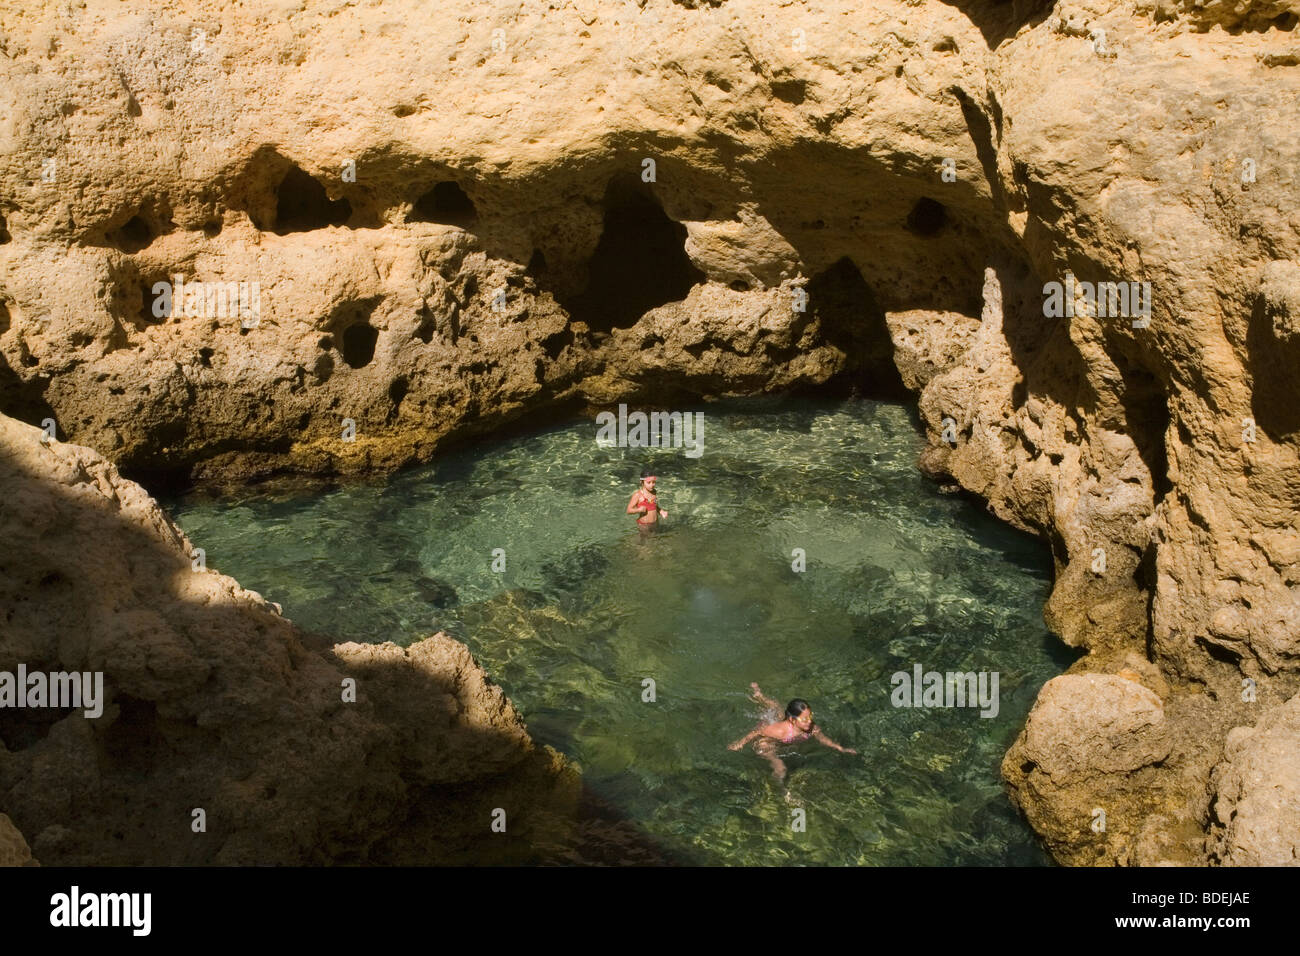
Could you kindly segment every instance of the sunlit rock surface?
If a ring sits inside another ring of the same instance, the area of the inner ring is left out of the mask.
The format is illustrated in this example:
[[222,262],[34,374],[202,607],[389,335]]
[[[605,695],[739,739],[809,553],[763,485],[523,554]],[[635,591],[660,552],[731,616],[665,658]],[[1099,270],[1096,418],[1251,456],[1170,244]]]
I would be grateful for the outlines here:
[[[387,470],[506,423],[633,400],[668,405],[720,395],[819,386],[918,396],[929,440],[924,470],[980,494],[999,517],[1046,538],[1059,572],[1045,617],[1065,642],[1092,650],[1082,669],[1109,673],[1136,652],[1164,675],[1171,734],[1185,708],[1217,761],[1228,728],[1255,722],[1296,690],[1300,637],[1300,336],[1297,332],[1299,57],[1295,0],[1108,2],[893,2],[774,7],[756,0],[591,2],[499,11],[465,3],[246,7],[199,1],[174,14],[140,2],[89,0],[66,7],[3,3],[0,210],[0,411],[92,448],[133,473],[241,480],[285,472],[325,475]],[[126,665],[136,693],[204,684],[212,670],[146,603],[124,598],[101,632],[147,635]],[[1150,283],[1150,314],[1045,311],[1045,283]],[[253,310],[156,309],[156,282],[257,283]],[[1209,756],[1171,798],[1206,828]],[[1243,678],[1258,685],[1252,718],[1240,714]],[[109,590],[143,571],[118,565],[99,586]],[[11,804],[44,862],[39,831]]]

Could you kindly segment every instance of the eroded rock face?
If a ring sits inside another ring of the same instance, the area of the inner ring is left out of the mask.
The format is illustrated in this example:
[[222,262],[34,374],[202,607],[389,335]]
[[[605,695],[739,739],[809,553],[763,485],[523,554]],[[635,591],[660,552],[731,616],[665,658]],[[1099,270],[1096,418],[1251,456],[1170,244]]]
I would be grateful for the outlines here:
[[[1202,796],[1225,734],[1294,695],[1300,670],[1300,232],[1292,173],[1299,161],[1300,77],[1295,0],[1009,3],[990,0],[773,8],[756,0],[574,4],[502,15],[460,4],[313,7],[261,13],[201,1],[180,14],[93,0],[70,11],[16,10],[6,23],[0,72],[10,105],[0,203],[0,410],[95,448],[125,468],[240,481],[286,471],[324,475],[389,469],[513,420],[635,401],[673,406],[721,395],[813,387],[916,392],[930,442],[922,467],[983,497],[998,516],[1049,541],[1058,570],[1045,618],[1065,642],[1091,651],[1079,669],[1114,675],[1135,654],[1155,670],[1180,770],[1144,769],[1141,787],[1165,788],[1179,835],[1134,836],[1155,855],[1209,823]],[[153,309],[155,283],[179,275],[184,282],[257,282],[257,319]],[[1151,295],[1048,310],[1044,285],[1067,281],[1149,286]],[[163,635],[153,642],[167,666],[188,659]],[[1062,859],[1080,859],[1063,832],[1048,838]],[[143,608],[129,628],[166,635]],[[143,659],[131,671],[143,685],[158,679]],[[1243,677],[1258,685],[1257,698],[1241,701]],[[207,679],[189,662],[182,680]]]
[[1055,854],[1071,864],[1128,862],[1128,843],[1154,807],[1143,803],[1152,791],[1150,782],[1142,779],[1144,772],[1169,757],[1172,747],[1162,700],[1138,681],[1115,675],[1083,674],[1057,677],[1043,687],[1020,736],[1004,758],[1003,771],[1018,805]]
[[1215,768],[1211,783],[1215,792],[1209,843],[1211,859],[1224,865],[1271,866],[1300,866],[1300,763],[1296,757],[1300,731],[1300,696],[1270,711],[1253,727],[1236,727],[1226,735],[1224,761]]

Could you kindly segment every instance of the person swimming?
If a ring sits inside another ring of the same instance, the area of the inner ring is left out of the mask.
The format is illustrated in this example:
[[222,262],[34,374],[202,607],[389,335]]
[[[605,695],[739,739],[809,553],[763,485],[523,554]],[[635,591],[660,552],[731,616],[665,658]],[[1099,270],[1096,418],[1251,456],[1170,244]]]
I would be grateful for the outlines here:
[[[786,706],[784,719],[760,725],[740,739],[728,745],[728,749],[736,751],[757,738],[754,747],[756,753],[768,760],[779,783],[784,783],[787,773],[786,765],[777,753],[777,743],[790,744],[812,739],[823,745],[847,754],[857,754],[856,750],[840,746],[825,735],[815,723],[810,706],[802,699],[794,699]],[[779,704],[762,693],[755,681],[751,686],[754,700],[770,709],[772,714],[779,712]]]
[[657,478],[649,467],[642,469],[640,487],[633,493],[626,510],[626,514],[638,514],[637,523],[640,530],[652,530],[656,525],[659,518],[668,518],[668,512],[658,507],[655,489]]

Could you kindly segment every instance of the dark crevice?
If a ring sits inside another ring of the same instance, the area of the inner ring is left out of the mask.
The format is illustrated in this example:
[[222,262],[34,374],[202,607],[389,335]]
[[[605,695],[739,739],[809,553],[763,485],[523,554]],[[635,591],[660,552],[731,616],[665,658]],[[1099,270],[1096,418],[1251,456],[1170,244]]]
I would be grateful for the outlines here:
[[392,422],[398,415],[402,402],[410,390],[410,384],[406,376],[399,376],[390,385],[388,389],[388,397],[392,403],[392,407],[388,416],[388,421]]
[[477,211],[473,202],[460,186],[455,181],[445,181],[438,183],[420,197],[413,206],[407,221],[432,223],[467,228],[477,222]]
[[353,369],[363,368],[372,361],[379,332],[365,320],[349,326],[344,330],[342,351],[345,362]]
[[318,356],[314,363],[312,371],[316,385],[322,384],[329,380],[334,370],[334,361],[331,355],[327,353]]
[[352,215],[351,203],[345,198],[330,200],[324,186],[296,165],[291,165],[276,190],[275,233],[279,235],[345,225]]
[[540,277],[545,275],[547,271],[547,261],[545,256],[540,248],[535,248],[526,267],[526,273],[535,278]]
[[948,222],[947,210],[941,203],[928,197],[921,197],[913,206],[906,219],[906,228],[915,234],[925,237],[930,237],[939,233]]
[[846,365],[840,376],[840,385],[870,397],[909,397],[893,359],[894,347],[883,312],[857,266],[849,257],[843,257],[808,283],[808,314],[819,319],[823,338],[846,355]]
[[1252,365],[1253,385],[1251,396],[1251,411],[1257,426],[1275,443],[1283,443],[1300,431],[1300,402],[1279,400],[1278,396],[1300,396],[1300,337],[1285,338],[1277,335],[1274,328],[1275,313],[1283,307],[1270,303],[1268,297],[1261,294],[1256,297],[1247,328],[1246,343]]
[[158,727],[157,705],[154,701],[137,699],[126,695],[119,695],[115,702],[118,708],[118,716],[105,733],[103,746],[107,755],[123,769],[143,773],[150,771],[164,742]]
[[145,220],[140,215],[135,215],[119,228],[108,233],[106,238],[109,244],[128,254],[133,254],[142,250],[150,245],[154,238],[154,233]]
[[662,305],[684,299],[692,287],[706,278],[685,253],[686,227],[670,219],[647,188],[634,177],[620,177],[611,181],[604,197],[604,228],[588,266],[588,282],[584,292],[560,302],[575,320],[584,322],[592,331],[605,332],[633,326],[645,312]]
[[1172,487],[1168,474],[1166,436],[1170,423],[1170,415],[1164,390],[1156,376],[1142,368],[1131,365],[1121,365],[1120,370],[1124,385],[1121,400],[1125,414],[1125,425],[1151,477],[1154,503],[1157,507]]
[[778,99],[796,106],[801,104],[805,101],[807,93],[807,81],[802,79],[786,79],[784,80],[774,81],[770,84],[773,95]]
[[960,10],[980,31],[989,49],[994,49],[1006,40],[1015,36],[1021,29],[1041,22],[1050,15],[1055,6],[1055,0],[953,0],[942,0],[947,4]]

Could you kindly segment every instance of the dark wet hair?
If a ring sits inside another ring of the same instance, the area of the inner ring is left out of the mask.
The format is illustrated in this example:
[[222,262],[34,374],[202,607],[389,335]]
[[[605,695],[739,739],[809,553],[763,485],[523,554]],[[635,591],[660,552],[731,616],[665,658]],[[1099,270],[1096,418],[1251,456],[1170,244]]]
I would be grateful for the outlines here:
[[645,478],[650,477],[655,475],[655,470],[649,466],[645,466],[641,471],[640,477],[644,480]]
[[787,706],[785,713],[787,717],[792,719],[797,717],[810,708],[808,704],[804,699],[793,699]]

